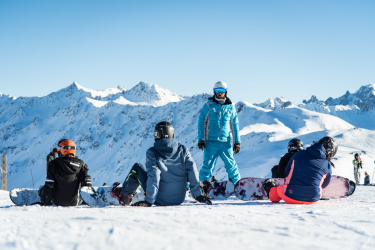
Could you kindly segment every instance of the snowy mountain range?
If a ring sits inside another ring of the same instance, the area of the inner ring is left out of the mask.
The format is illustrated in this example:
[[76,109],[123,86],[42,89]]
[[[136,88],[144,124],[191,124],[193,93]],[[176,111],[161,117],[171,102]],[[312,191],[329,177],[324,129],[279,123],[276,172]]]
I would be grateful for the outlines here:
[[363,86],[353,94],[348,91],[342,96],[335,99],[331,97],[324,101],[320,100],[314,95],[308,100],[303,100],[303,104],[295,105],[283,97],[270,98],[266,102],[254,105],[265,109],[274,110],[295,106],[321,113],[334,115],[358,127],[375,130],[375,84],[368,84],[370,85]]
[[[133,164],[137,162],[145,163],[145,151],[154,144],[153,129],[156,123],[164,120],[172,123],[175,128],[177,140],[189,148],[200,170],[203,154],[197,147],[197,123],[200,110],[210,96],[206,94],[183,97],[161,87],[141,82],[128,91],[121,86],[100,91],[88,89],[74,83],[67,87],[43,97],[14,97],[0,93],[0,154],[6,154],[8,158],[8,189],[16,187],[38,187],[44,183],[46,172],[46,156],[61,138],[68,138],[76,142],[78,149],[77,155],[88,164],[94,185],[100,185],[105,182],[109,184],[115,181],[122,182]],[[314,97],[300,105],[295,105],[283,98],[270,99],[263,104],[251,104],[247,102],[239,102],[235,104],[240,121],[241,151],[236,157],[242,176],[262,177],[268,175],[272,166],[276,165],[279,159],[286,151],[287,142],[292,138],[299,137],[307,145],[327,134],[335,137],[339,142],[340,150],[335,160],[337,164],[336,174],[352,178],[351,160],[354,152],[366,151],[362,155],[365,170],[372,173],[375,151],[375,139],[374,122],[375,93],[373,84],[360,88],[355,94],[346,94],[342,97],[335,99],[330,98],[324,102],[318,100]],[[226,178],[226,173],[220,160],[214,173],[220,179]]]

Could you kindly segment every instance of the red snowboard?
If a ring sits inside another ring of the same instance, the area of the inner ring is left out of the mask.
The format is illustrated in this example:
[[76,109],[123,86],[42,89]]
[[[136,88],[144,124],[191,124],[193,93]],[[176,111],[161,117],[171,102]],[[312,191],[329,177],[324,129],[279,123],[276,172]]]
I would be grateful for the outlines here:
[[[266,193],[262,185],[265,179],[266,178],[241,178],[237,183],[235,187],[235,194],[237,198],[243,200],[247,201],[252,200],[267,200],[268,198]],[[323,192],[322,199],[335,199],[342,198],[348,195],[350,189],[349,182],[345,178],[338,176],[332,176],[330,184],[325,188],[324,187]],[[284,185],[284,179],[274,179],[277,185]]]

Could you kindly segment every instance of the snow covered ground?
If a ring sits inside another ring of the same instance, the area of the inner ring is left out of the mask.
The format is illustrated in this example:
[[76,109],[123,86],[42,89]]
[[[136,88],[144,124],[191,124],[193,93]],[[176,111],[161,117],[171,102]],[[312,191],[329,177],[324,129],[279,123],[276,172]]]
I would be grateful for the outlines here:
[[143,249],[299,249],[373,249],[375,242],[375,216],[375,187],[361,187],[351,197],[338,200],[322,201],[316,205],[288,205],[284,203],[272,203],[267,201],[245,202],[238,200],[234,197],[225,201],[215,201],[213,206],[186,203],[181,206],[143,208],[125,207],[91,208],[86,206],[71,208],[30,206],[32,207],[18,207],[13,205],[8,197],[8,192],[0,191],[0,249]]

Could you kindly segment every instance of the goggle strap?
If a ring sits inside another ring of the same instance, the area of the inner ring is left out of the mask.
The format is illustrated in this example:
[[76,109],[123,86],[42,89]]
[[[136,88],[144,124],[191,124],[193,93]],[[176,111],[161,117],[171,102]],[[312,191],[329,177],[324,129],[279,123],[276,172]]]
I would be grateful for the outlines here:
[[63,150],[71,149],[75,150],[77,148],[74,146],[61,146],[63,147],[59,146],[58,149]]

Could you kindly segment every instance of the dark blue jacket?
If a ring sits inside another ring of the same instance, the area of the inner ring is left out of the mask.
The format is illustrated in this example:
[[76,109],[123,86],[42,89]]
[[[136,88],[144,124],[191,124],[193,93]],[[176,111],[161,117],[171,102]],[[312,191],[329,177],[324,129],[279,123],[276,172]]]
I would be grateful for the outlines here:
[[179,205],[184,201],[187,188],[187,182],[190,182],[190,189],[194,198],[202,194],[201,191],[196,165],[188,149],[184,146],[180,144],[173,138],[165,138],[155,142],[154,146],[147,151],[146,156],[147,183],[146,196],[145,200],[152,204],[163,205]]
[[285,170],[285,182],[283,190],[285,195],[290,198],[295,200],[311,202],[319,200],[322,194],[322,188],[326,187],[330,183],[332,170],[332,165],[326,158],[325,151],[323,145],[319,143],[316,143],[306,149],[298,152],[291,158]]

